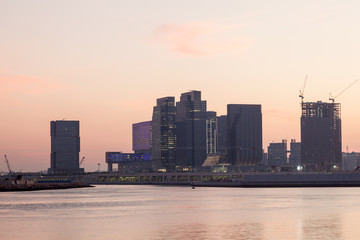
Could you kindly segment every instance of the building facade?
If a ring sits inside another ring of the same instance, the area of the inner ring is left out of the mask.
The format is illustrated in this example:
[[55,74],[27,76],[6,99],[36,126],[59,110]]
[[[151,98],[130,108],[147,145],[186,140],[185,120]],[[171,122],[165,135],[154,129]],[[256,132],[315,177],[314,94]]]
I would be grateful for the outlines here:
[[272,167],[278,167],[287,165],[287,140],[283,139],[281,143],[270,143],[268,147],[268,165]]
[[51,135],[51,166],[49,169],[49,173],[56,174],[73,174],[82,172],[84,170],[79,168],[80,137],[79,134],[79,121],[71,121],[60,120],[56,121],[50,121]]
[[227,159],[231,164],[239,166],[261,164],[263,148],[262,147],[262,120],[261,105],[239,104],[229,104],[227,107]]
[[318,101],[319,102],[306,102],[302,103],[301,126],[301,161],[305,169],[323,170],[330,169],[341,169],[342,165],[342,154],[341,131],[341,110],[340,103],[330,103]]
[[207,156],[206,149],[206,101],[201,100],[201,91],[192,91],[181,94],[180,101],[176,103],[176,134],[177,138],[176,149],[176,165],[180,168],[192,168],[201,167]]
[[160,169],[165,169],[166,171],[175,169],[176,163],[176,116],[175,97],[165,97],[163,98],[157,99],[157,105],[153,107],[152,126],[152,157],[153,169],[156,171]]
[[141,122],[133,124],[132,127],[132,147],[134,152],[137,153],[151,153],[152,149],[152,126],[151,121],[144,121],[146,122]]
[[218,116],[216,120],[217,136],[217,153],[222,154],[226,154],[227,138],[227,116],[225,115],[221,115],[223,116]]
[[289,164],[296,167],[301,166],[301,142],[296,142],[296,140],[291,138],[290,147]]
[[217,138],[216,119],[216,112],[210,111],[208,111],[206,115],[206,151],[207,155],[213,155],[217,153]]

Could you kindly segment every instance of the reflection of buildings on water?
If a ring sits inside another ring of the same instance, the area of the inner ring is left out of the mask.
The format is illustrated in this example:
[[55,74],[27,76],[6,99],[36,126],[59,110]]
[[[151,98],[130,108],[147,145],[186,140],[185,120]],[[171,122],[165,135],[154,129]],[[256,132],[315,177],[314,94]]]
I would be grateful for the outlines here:
[[190,224],[170,225],[163,228],[159,228],[159,232],[157,233],[158,239],[263,239],[263,224],[255,222],[254,223],[244,222],[246,223],[232,224],[220,224],[216,223],[212,224],[199,224],[201,223]]
[[342,234],[342,226],[341,217],[337,215],[332,215],[334,216],[330,216],[314,219],[314,218],[306,220],[306,219],[302,221],[300,227],[299,225],[298,233],[299,239],[343,239]]

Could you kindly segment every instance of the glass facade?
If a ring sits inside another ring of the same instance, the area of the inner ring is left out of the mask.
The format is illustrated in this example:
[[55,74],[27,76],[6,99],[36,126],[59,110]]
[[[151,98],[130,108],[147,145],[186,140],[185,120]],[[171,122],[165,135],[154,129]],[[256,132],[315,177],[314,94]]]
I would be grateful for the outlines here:
[[252,165],[261,164],[263,148],[262,150],[262,120],[261,105],[235,104],[229,104],[227,107],[227,156],[228,160],[231,164],[239,166],[244,165]]
[[175,121],[176,117],[175,97],[165,97],[163,98],[157,99],[157,105],[153,108],[152,125],[152,144],[153,166],[153,170],[164,169],[171,170],[175,169],[176,161],[175,157],[176,151],[176,125]]
[[142,153],[151,152],[152,146],[152,139],[151,141],[152,136],[151,121],[148,121],[144,122],[136,123],[132,125],[133,147],[133,151],[136,153]]
[[176,164],[180,167],[201,167],[207,156],[206,149],[206,101],[201,100],[201,91],[193,91],[181,94],[180,101],[176,103],[176,134],[177,138],[176,149]]

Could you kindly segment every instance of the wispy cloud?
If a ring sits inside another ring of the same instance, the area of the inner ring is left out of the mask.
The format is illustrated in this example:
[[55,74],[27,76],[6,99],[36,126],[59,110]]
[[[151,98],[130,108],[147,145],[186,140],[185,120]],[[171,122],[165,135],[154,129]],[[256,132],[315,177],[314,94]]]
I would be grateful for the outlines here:
[[14,100],[14,96],[19,94],[24,95],[35,95],[48,93],[56,90],[64,88],[65,86],[57,82],[41,78],[30,76],[21,75],[13,74],[6,72],[0,69],[0,99],[4,99],[8,100],[10,99]]
[[240,24],[217,24],[195,23],[191,23],[187,24],[165,24],[157,26],[154,37],[155,43],[167,48],[172,52],[177,54],[195,56],[215,55],[230,52],[237,52],[244,49],[250,42],[248,38],[237,36],[236,31],[238,31],[241,26]]

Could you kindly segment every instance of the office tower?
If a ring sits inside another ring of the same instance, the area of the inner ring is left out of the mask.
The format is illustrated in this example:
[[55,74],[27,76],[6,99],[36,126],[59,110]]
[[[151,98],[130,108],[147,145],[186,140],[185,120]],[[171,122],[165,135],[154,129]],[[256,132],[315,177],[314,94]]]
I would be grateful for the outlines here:
[[282,166],[287,165],[287,140],[285,140],[283,139],[281,143],[270,143],[268,147],[268,165],[271,166]]
[[177,166],[185,168],[188,167],[201,167],[206,158],[206,101],[201,100],[201,91],[193,91],[181,94],[180,101],[176,103],[176,134],[177,138],[176,159]]
[[261,164],[262,156],[262,120],[261,105],[235,104],[229,104],[227,107],[227,129],[228,127],[227,136],[227,157],[229,162],[234,165],[252,165]]
[[136,123],[132,125],[133,149],[134,153],[151,153],[152,149],[152,141],[151,139],[152,135],[151,130],[152,132],[151,125],[151,121],[146,121],[144,122]]
[[60,120],[56,121],[51,121],[50,125],[51,129],[51,166],[48,173],[61,174],[65,174],[78,173],[82,171],[79,167],[80,138],[79,135],[79,121],[69,121]]
[[301,164],[301,142],[296,142],[296,140],[291,138],[290,147],[289,164],[293,166],[300,166]]
[[303,166],[307,169],[323,170],[328,169],[340,169],[342,157],[341,152],[342,148],[341,143],[341,132],[340,103],[328,103],[319,101],[317,102],[302,102],[301,129],[301,161]]
[[175,170],[176,161],[175,157],[176,145],[176,116],[175,97],[165,97],[157,99],[157,105],[153,107],[152,126],[152,141],[153,169],[156,170],[162,169],[171,170]]
[[210,111],[209,110],[206,114],[206,151],[207,155],[212,155],[217,153],[217,139],[216,120],[216,112]]
[[217,139],[217,152],[220,154],[226,154],[227,138],[227,116],[225,115],[223,115],[216,118]]

